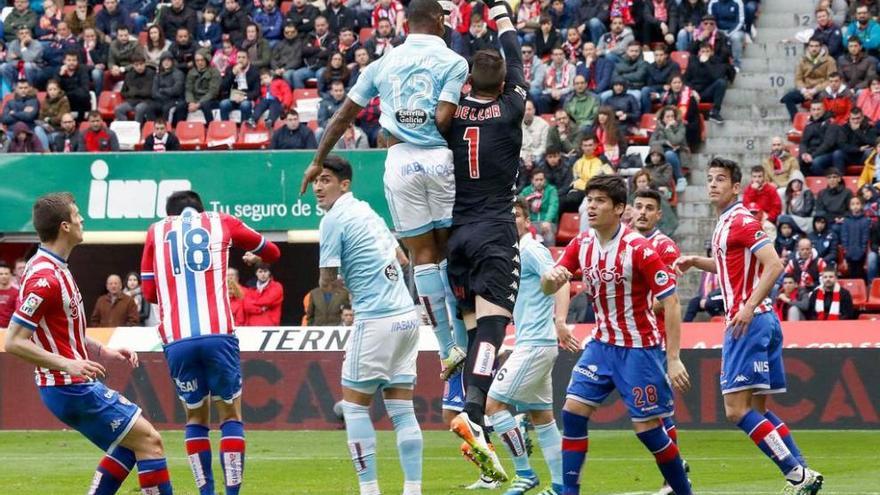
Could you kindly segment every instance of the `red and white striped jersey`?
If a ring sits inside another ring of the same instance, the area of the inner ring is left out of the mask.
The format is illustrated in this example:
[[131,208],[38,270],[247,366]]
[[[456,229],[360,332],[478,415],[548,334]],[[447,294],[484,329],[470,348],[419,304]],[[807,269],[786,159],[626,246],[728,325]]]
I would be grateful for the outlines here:
[[[720,287],[724,301],[727,323],[731,321],[749,298],[759,282],[763,269],[754,253],[759,249],[771,242],[762,228],[761,223],[740,202],[736,202],[725,210],[720,216],[712,237],[712,253],[716,264]],[[772,303],[768,297],[755,310],[755,314],[772,311]]]
[[648,240],[628,227],[621,225],[617,233],[605,246],[601,246],[598,238],[588,232],[582,233],[571,241],[556,264],[565,267],[572,273],[582,269],[586,292],[592,297],[597,319],[592,338],[605,343],[629,348],[649,347],[662,344],[662,340],[653,311],[653,301],[674,294],[676,286],[675,279]]
[[[79,360],[88,359],[85,330],[87,323],[81,295],[65,260],[41,246],[35,255],[31,258],[23,275],[15,313],[11,320],[33,331],[32,340],[37,346],[49,352],[71,359]],[[60,386],[88,382],[87,378],[73,377],[63,371],[39,367],[35,370],[37,386]]]
[[148,230],[141,265],[144,298],[159,303],[159,333],[165,345],[186,338],[212,334],[233,334],[235,329],[228,299],[227,272],[230,246],[235,245],[259,255],[266,262],[271,263],[279,257],[279,248],[233,216],[216,212],[199,213],[192,209],[186,209],[181,216],[170,216],[153,224]]
[[[652,246],[668,269],[670,273],[674,273],[672,266],[676,260],[680,257],[681,253],[678,247],[673,240],[656,228],[646,238],[650,241]],[[665,320],[662,308],[656,315],[658,328],[661,334],[665,335]]]

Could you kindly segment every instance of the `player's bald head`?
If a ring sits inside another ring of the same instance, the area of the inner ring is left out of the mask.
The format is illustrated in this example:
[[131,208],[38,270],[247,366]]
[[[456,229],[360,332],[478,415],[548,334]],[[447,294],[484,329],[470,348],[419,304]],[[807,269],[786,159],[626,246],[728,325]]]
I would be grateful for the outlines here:
[[440,4],[437,0],[412,0],[409,5],[407,13],[407,18],[411,31],[420,33],[435,34],[442,36],[443,32],[443,27],[444,11]]

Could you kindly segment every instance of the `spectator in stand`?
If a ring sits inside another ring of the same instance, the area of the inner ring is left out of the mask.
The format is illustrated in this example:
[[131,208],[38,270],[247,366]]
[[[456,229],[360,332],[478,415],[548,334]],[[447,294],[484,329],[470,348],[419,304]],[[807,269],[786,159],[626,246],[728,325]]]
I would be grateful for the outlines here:
[[718,29],[726,34],[730,42],[734,64],[738,73],[741,62],[745,37],[745,11],[742,0],[710,0],[708,7],[708,13],[717,19]]
[[43,15],[39,17],[37,24],[34,29],[34,37],[41,42],[49,42],[54,39],[57,32],[57,26],[59,22],[62,22],[63,18],[59,5],[53,0],[44,0],[42,5],[43,7]]
[[[360,66],[362,71],[371,60],[370,52],[358,40],[352,28],[343,27],[339,33],[335,48],[338,52],[342,53],[347,64],[354,70],[356,69],[355,65]],[[357,60],[359,51],[363,50],[365,57],[363,62]]]
[[597,138],[597,155],[604,155],[609,162],[616,167],[625,153],[626,147],[626,142],[618,124],[614,111],[611,107],[603,106],[599,110],[594,131]]
[[812,241],[807,237],[798,239],[796,252],[786,265],[784,271],[785,275],[793,278],[796,285],[804,294],[808,293],[818,286],[820,279],[820,275],[825,269],[827,265],[825,260],[817,255],[817,251],[813,249]]
[[293,0],[292,6],[286,16],[285,23],[293,23],[300,34],[307,35],[314,31],[314,23],[319,13],[318,9],[305,0]]
[[612,85],[612,89],[601,94],[600,96],[604,104],[607,104],[607,100],[612,96],[613,86],[617,81],[623,81],[626,83],[627,93],[633,96],[637,104],[635,114],[640,115],[643,110],[640,102],[642,98],[641,91],[647,81],[648,65],[642,57],[641,46],[637,41],[632,41],[628,46],[623,57],[615,66]]
[[638,125],[641,113],[637,95],[640,93],[636,90],[634,94],[628,91],[628,82],[622,79],[615,79],[612,84],[611,94],[602,103],[613,110],[619,127],[623,134],[629,134],[635,131]]
[[675,184],[672,166],[666,160],[662,147],[655,145],[650,147],[649,152],[645,158],[644,165],[642,170],[648,172],[651,180],[651,187],[659,191],[664,198],[669,199]]
[[853,103],[855,98],[853,92],[843,83],[839,73],[836,72],[829,75],[829,85],[821,92],[821,98],[825,106],[826,110],[832,113],[833,122],[838,125],[845,125],[848,119],[850,111],[853,107]]
[[[784,264],[794,255],[801,234],[797,226],[790,217],[784,216],[780,218],[776,237],[774,241],[774,248]],[[766,221],[761,214],[760,207],[755,203],[750,203],[749,208],[754,216],[763,222],[762,223],[766,227]]]
[[306,126],[300,123],[298,111],[292,109],[287,112],[285,119],[285,125],[280,128],[273,133],[271,141],[271,148],[276,150],[283,149],[294,150],[317,149],[317,144],[313,131]]
[[237,269],[233,267],[228,267],[227,272],[227,285],[228,297],[230,305],[230,311],[233,317],[234,324],[237,326],[245,326],[247,323],[247,314],[245,310],[245,299],[250,289],[240,284],[239,279],[239,273]]
[[106,90],[112,90],[115,83],[124,80],[126,71],[130,70],[133,59],[136,53],[143,56],[143,47],[139,45],[138,41],[130,36],[129,30],[127,26],[121,25],[117,27],[117,34],[115,39],[110,43],[108,59],[108,64],[109,70],[104,72],[104,78],[103,87]]
[[866,278],[865,266],[871,225],[871,220],[864,214],[862,197],[852,196],[849,200],[849,213],[844,219],[840,228],[841,245],[844,250],[844,255],[849,271],[849,278]]
[[[297,71],[303,69],[303,62],[304,50],[306,46],[306,42],[304,38],[298,35],[297,26],[292,23],[286,23],[283,29],[283,39],[273,47],[270,66],[275,74],[283,76],[290,87],[297,87]],[[300,83],[304,88],[304,81]]]
[[237,62],[238,47],[232,42],[228,35],[223,35],[221,41],[221,48],[215,51],[211,60],[211,65],[216,68],[223,78],[226,74]]
[[865,161],[861,174],[857,182],[857,186],[860,188],[867,185],[874,185],[878,182],[880,182],[880,174],[878,174],[879,167],[877,162],[880,160],[880,138],[875,143],[873,151]]
[[562,47],[567,57],[571,63],[576,64],[581,59],[583,43],[580,36],[575,29],[570,29],[566,31],[566,41],[563,43]]
[[[357,25],[360,26],[367,27],[371,25],[372,19],[372,13],[376,4],[376,0],[347,0],[349,5],[353,10],[356,15],[357,21]],[[469,2],[462,1],[463,5]],[[470,17],[466,17],[464,24],[466,25],[466,19]],[[468,27],[465,26],[465,32]]]
[[682,172],[682,164],[689,162],[690,151],[687,143],[685,126],[679,116],[678,109],[673,106],[662,107],[657,116],[657,125],[649,140],[649,145],[661,147],[665,156],[666,161],[671,165],[675,181],[675,190],[680,193],[684,191],[688,183]]
[[322,71],[318,80],[318,85],[319,95],[323,98],[330,96],[330,91],[333,83],[341,83],[344,89],[351,87],[351,72],[344,62],[343,54],[336,52],[331,55],[327,63],[326,68]]
[[144,151],[162,152],[171,151],[180,151],[180,143],[177,137],[172,133],[167,130],[166,122],[164,118],[158,117],[154,122],[153,132],[145,138],[143,147]]
[[345,99],[345,87],[342,81],[334,81],[327,96],[323,98],[319,104],[317,117],[319,129],[316,133],[316,140],[320,142],[320,137],[332,117],[341,107]]
[[534,103],[530,100],[526,100],[522,128],[523,140],[520,155],[521,160],[530,168],[542,159],[547,147],[550,126],[543,118],[536,116],[536,111]]
[[466,51],[465,58],[470,60],[471,56],[481,50],[490,49],[497,50],[499,45],[497,33],[489,29],[481,13],[473,13],[469,30],[464,37]]
[[138,325],[143,325],[150,315],[151,307],[149,301],[144,300],[142,292],[140,278],[137,272],[129,272],[125,278],[125,288],[123,289],[123,293],[133,299],[136,305],[138,313]]
[[369,141],[366,135],[362,130],[358,128],[352,123],[344,132],[341,138],[333,148],[335,150],[369,149]]
[[586,195],[585,191],[587,182],[595,175],[612,175],[616,173],[612,167],[595,153],[596,147],[596,137],[591,134],[581,138],[581,155],[571,168],[572,174],[572,182],[559,190],[560,198],[560,212],[577,212]]
[[675,46],[677,51],[688,51],[694,40],[694,35],[703,18],[707,13],[706,5],[704,0],[683,0],[673,8],[669,25],[671,34],[675,34],[676,38]]
[[826,264],[833,264],[836,262],[839,242],[839,236],[834,230],[828,227],[828,222],[825,216],[817,214],[813,219],[812,228],[812,233],[808,234],[813,247],[816,251],[818,257],[824,260]]
[[792,275],[784,275],[782,283],[773,306],[777,316],[780,321],[800,321],[804,319],[803,313],[798,306],[798,302],[802,297],[802,292],[799,288]]
[[[558,153],[549,153],[556,150],[549,148],[544,161],[539,165],[545,174],[545,181],[547,185],[552,185],[561,198],[568,189],[573,180],[573,176],[571,163],[577,158],[573,157],[569,160],[562,160]],[[580,152],[580,147],[578,150],[578,157]]]
[[[329,62],[332,55],[337,52],[338,40],[337,35],[329,31],[329,24],[327,20],[323,15],[319,15],[315,20],[315,27],[314,31],[310,37],[312,52],[304,58],[305,63],[313,70],[313,77],[318,78],[318,84],[320,84],[322,79],[322,74]],[[343,64],[347,65],[354,60],[345,60],[345,54],[342,54],[343,58]]]
[[[563,0],[552,0],[546,14],[551,18],[553,29],[561,33],[563,37],[567,37],[567,31],[574,26],[575,20],[575,14]],[[580,39],[580,33],[575,33],[578,35],[578,39]]]
[[[403,5],[396,0],[378,0],[372,14],[372,20],[371,25],[376,30],[380,19],[388,19],[393,27],[396,35],[403,36],[406,34],[405,27],[405,14]],[[473,17],[471,17],[471,23],[473,23]]]
[[4,261],[0,260],[0,328],[7,328],[12,315],[17,307],[16,304],[18,293],[18,289],[12,286],[12,272],[8,264]]
[[136,34],[142,32],[148,24],[153,23],[159,0],[120,0],[120,7],[129,13],[130,23],[134,26]]
[[704,15],[699,28],[694,31],[693,40],[689,49],[693,58],[698,57],[701,47],[704,43],[708,43],[713,49],[713,54],[723,63],[729,65],[732,58],[730,41],[726,34],[718,29],[715,17],[711,15]]
[[170,40],[166,39],[165,35],[160,26],[153,24],[147,29],[147,38],[144,53],[146,60],[148,66],[155,70],[158,69],[161,57],[165,53],[171,48],[172,44]]
[[553,147],[561,151],[567,162],[571,159],[580,151],[580,132],[572,124],[570,118],[564,109],[560,109],[555,112],[555,125],[549,129],[547,140],[547,148]]
[[39,115],[40,105],[35,93],[27,80],[19,80],[15,85],[14,98],[6,102],[0,117],[0,121],[9,128],[20,121],[32,129],[33,129]]
[[283,22],[283,17],[276,5],[276,0],[262,0],[262,6],[253,16],[253,21],[259,26],[263,36],[268,42],[272,46],[282,38]]
[[853,36],[849,38],[847,45],[847,53],[841,56],[837,59],[837,63],[840,74],[850,89],[854,92],[860,92],[869,86],[870,81],[877,77],[877,59],[864,52],[861,41],[858,37]]
[[118,274],[112,274],[107,277],[106,286],[107,293],[101,296],[97,300],[89,321],[89,327],[111,327],[136,326],[140,323],[137,305],[134,299],[124,293],[122,280]]
[[[541,9],[541,2],[534,0],[523,0],[518,7],[516,14],[516,22],[515,27],[520,39],[521,44],[532,44],[540,25]],[[471,6],[466,2],[460,1],[460,4],[468,5],[469,11]]]
[[806,51],[795,71],[795,89],[787,93],[782,97],[781,101],[786,107],[792,121],[800,105],[807,101],[811,101],[817,96],[821,94],[824,88],[828,85],[831,74],[837,73],[837,64],[830,56],[823,51],[821,41],[814,37],[808,42]]
[[254,23],[249,23],[246,28],[245,33],[245,39],[241,42],[240,52],[246,52],[251,66],[255,68],[258,74],[261,69],[269,67],[271,55],[271,48],[267,40],[263,38],[259,26]]
[[247,51],[241,50],[237,52],[237,63],[225,76],[221,85],[221,93],[230,95],[219,103],[220,119],[224,121],[229,120],[229,115],[232,110],[239,109],[241,114],[241,122],[246,123],[254,127],[255,123],[252,116],[253,106],[260,96],[260,78],[258,69],[251,64]]
[[367,67],[372,62],[369,53],[364,47],[358,47],[355,52],[355,63],[351,65],[351,76],[349,82],[349,87],[354,86],[359,76]]
[[104,35],[106,43],[111,43],[117,36],[117,30],[120,26],[124,26],[131,32],[139,33],[142,29],[136,29],[130,22],[130,17],[127,12],[120,8],[118,0],[103,0],[103,9],[95,15],[96,29]]
[[673,76],[670,81],[669,89],[663,92],[658,100],[661,106],[673,106],[678,109],[680,118],[685,127],[687,143],[691,149],[695,149],[701,142],[701,128],[698,100],[699,95],[691,88],[685,85],[683,76]]
[[369,101],[366,107],[358,112],[355,122],[359,128],[363,130],[368,136],[371,146],[376,147],[378,144],[379,131],[382,129],[379,123],[380,111],[380,103],[378,95]]
[[372,37],[364,44],[373,60],[377,59],[389,51],[395,46],[399,45],[403,42],[403,38],[394,35],[392,24],[386,18],[379,21],[378,27],[374,32]]
[[[678,225],[678,216],[674,209],[670,204],[668,200],[669,194],[665,193],[661,193],[661,218],[657,226],[659,230],[668,235],[673,235]],[[642,190],[657,190],[657,184],[653,183],[651,174],[648,170],[642,169],[633,175],[630,184],[630,192],[627,203],[630,207],[635,199],[635,193]],[[584,217],[586,216],[586,202],[581,204],[580,214],[582,215],[581,222],[581,230],[583,231],[588,228],[587,221]]]
[[204,48],[213,51],[221,47],[222,39],[222,30],[218,18],[217,10],[213,7],[209,5],[205,9],[202,16],[202,22],[198,24],[197,30],[192,33],[199,48]]
[[318,287],[311,290],[309,296],[309,302],[306,313],[307,326],[338,326],[342,323],[341,316],[341,311],[342,307],[350,302],[350,297],[349,293],[342,284],[340,279],[337,279],[330,291],[325,291]]
[[[191,34],[199,32],[199,27],[197,13],[191,8],[185,4],[184,0],[171,0],[170,4],[161,9],[156,23],[160,26],[163,32],[169,34],[174,33],[178,33],[179,29],[184,28]],[[210,6],[210,7],[216,14],[216,7]]]
[[22,280],[24,275],[27,268],[27,259],[23,258],[17,258],[14,262],[13,275],[11,285],[17,289],[19,288],[19,281]]
[[621,60],[624,55],[629,44],[635,39],[632,31],[629,27],[625,27],[622,17],[611,15],[610,30],[602,36],[597,46],[598,54],[605,57],[615,64]]
[[[213,119],[213,109],[217,107],[217,103],[221,82],[221,78],[217,69],[208,65],[208,54],[200,50],[195,53],[194,66],[187,75],[185,81],[185,97],[188,112],[202,111],[206,122],[210,123]],[[186,120],[186,116],[181,116],[181,120]]]
[[85,66],[80,65],[78,52],[71,51],[65,54],[64,60],[64,64],[59,70],[57,78],[62,89],[67,96],[71,110],[77,112],[79,120],[84,120],[87,113],[91,108],[91,97],[89,93],[89,75]]
[[88,115],[89,126],[83,135],[83,139],[85,151],[90,152],[102,152],[119,151],[119,146],[118,139],[114,131],[107,128],[99,112],[95,111],[91,111]]
[[[78,36],[83,33],[85,29],[89,28],[96,29],[96,22],[92,7],[89,3],[89,0],[75,0],[75,5],[74,10],[68,13],[64,18],[74,35]],[[9,32],[8,26],[5,32]]]
[[346,6],[344,0],[329,0],[327,7],[323,14],[326,18],[328,22],[330,32],[335,33],[340,33],[342,28],[354,29],[357,24],[356,14]]
[[867,89],[860,92],[857,101],[856,106],[862,110],[866,118],[871,124],[880,129],[880,79],[874,77],[869,81]]
[[781,201],[776,189],[775,184],[767,181],[764,167],[760,165],[756,165],[751,168],[751,180],[749,185],[744,188],[743,199],[743,203],[748,205],[754,203],[758,204],[762,212],[770,222],[775,223],[781,212],[782,208]]
[[[32,84],[36,84],[41,76],[44,63],[43,53],[44,45],[33,39],[30,28],[22,26],[14,34],[18,37],[8,44],[6,51],[6,63],[0,66],[0,72],[5,83],[10,87],[14,87],[16,82],[20,77],[22,70],[27,80]],[[19,62],[23,63],[23,68],[19,69]]]
[[838,160],[845,165],[852,164],[863,164],[871,154],[878,137],[876,128],[865,119],[862,111],[857,107],[850,110],[848,124],[841,126],[842,132],[839,133],[838,143],[839,149],[834,152],[841,155]]
[[653,102],[657,101],[663,93],[669,89],[669,85],[672,78],[681,74],[681,69],[678,64],[670,60],[668,49],[665,45],[658,45],[654,50],[654,62],[647,65],[647,72],[644,85],[641,91],[641,109],[643,113],[651,112]]
[[723,124],[724,120],[720,113],[729,82],[730,72],[730,66],[724,62],[716,55],[711,44],[702,41],[699,51],[699,55],[691,59],[685,75],[685,83],[700,95],[700,100],[712,103],[713,107],[709,114],[709,120],[718,124]]
[[810,117],[803,133],[800,145],[800,165],[802,172],[806,175],[819,176],[824,174],[831,168],[842,172],[845,164],[841,162],[842,154],[834,153],[838,148],[838,140],[841,131],[839,127],[833,124],[831,113],[826,111],[824,104],[821,100],[814,99],[810,106]]
[[[815,12],[815,17],[817,25],[813,32],[812,37],[819,40],[825,47],[830,56],[836,59],[844,55],[844,50],[842,32],[841,28],[836,24],[829,9],[820,6]],[[840,66],[843,63],[839,62]]]
[[344,304],[341,309],[341,325],[344,327],[350,327],[354,325],[354,312],[350,304]]
[[524,77],[527,84],[531,101],[536,101],[541,95],[543,88],[543,83],[546,76],[546,70],[547,66],[542,62],[540,58],[535,56],[535,50],[533,45],[529,44],[524,44],[521,48],[522,57],[523,61]]
[[856,315],[853,306],[852,297],[848,290],[839,285],[836,272],[834,266],[829,266],[821,274],[821,286],[816,288],[809,296],[806,308],[806,319],[812,321],[821,321],[850,320],[855,319]]
[[880,46],[880,25],[871,15],[867,6],[854,3],[857,6],[855,12],[855,19],[846,27],[846,37],[856,36],[860,39],[865,50],[872,53],[877,51]]
[[675,36],[670,30],[669,23],[671,19],[673,9],[678,3],[674,0],[644,0],[642,3],[642,10],[638,13],[639,21],[637,24],[640,29],[639,37],[642,42],[647,45],[652,45],[660,43],[671,45],[675,44]]
[[76,38],[72,34],[66,23],[60,22],[57,26],[57,32],[53,39],[41,42],[44,46],[43,55],[44,65],[40,76],[38,76],[38,85],[56,75],[63,63],[64,56],[68,50],[79,50],[79,44]]
[[802,178],[796,158],[789,153],[786,149],[782,138],[778,136],[774,136],[771,140],[771,150],[769,156],[763,160],[762,164],[765,171],[765,175],[775,186],[782,197],[785,190],[791,181],[796,178]]
[[587,90],[587,81],[583,75],[577,75],[574,79],[574,90],[565,104],[564,107],[565,112],[574,120],[575,124],[581,132],[586,132],[593,127],[600,105],[600,100],[595,94]]
[[47,88],[45,100],[40,104],[40,110],[37,125],[41,131],[35,131],[46,135],[47,139],[45,148],[50,148],[49,145],[53,139],[53,135],[60,130],[62,117],[66,114],[70,113],[70,106],[69,101],[60,86],[57,80],[51,78],[47,83],[46,90]]
[[597,56],[597,48],[591,41],[583,44],[582,56],[576,67],[576,74],[584,77],[587,82],[587,88],[591,93],[600,94],[610,89],[614,71],[615,63],[604,56]]
[[547,60],[551,55],[554,49],[561,47],[562,42],[557,31],[553,29],[551,18],[546,14],[542,14],[539,23],[539,29],[535,36],[534,41],[536,56],[542,60]]
[[[843,0],[849,4],[845,10],[846,11],[845,18],[848,20],[856,19],[857,9],[862,6],[866,6],[868,8],[870,17],[875,18],[880,16],[880,4],[875,0]],[[839,2],[839,0],[835,0],[835,4]]]
[[28,0],[14,0],[12,9],[6,16],[3,21],[5,42],[10,43],[17,39],[22,28],[26,29],[30,33],[32,34],[38,23],[38,16],[29,6]]
[[265,263],[259,263],[256,267],[256,276],[257,280],[256,287],[246,293],[244,302],[248,326],[279,326],[281,321],[281,314],[284,292],[282,285],[273,279],[269,265]]
[[[96,94],[100,94],[103,88],[103,75],[106,68],[109,54],[109,45],[103,42],[99,37],[94,27],[88,27],[83,30],[81,44],[81,56],[79,53],[80,62],[86,70]],[[84,89],[88,94],[88,85]]]
[[148,115],[152,115],[154,104],[152,98],[152,93],[155,77],[155,69],[147,66],[144,54],[136,53],[132,58],[132,68],[126,73],[121,95],[125,101],[118,105],[114,111],[116,120],[124,121],[128,119],[129,112],[134,112],[134,120],[142,125]]
[[34,134],[28,125],[22,122],[17,122],[11,128],[11,138],[6,152],[11,153],[41,153],[45,151],[39,139]]
[[701,279],[698,294],[689,301],[685,314],[682,321],[685,322],[693,322],[699,312],[705,311],[711,317],[720,316],[724,314],[723,299],[721,295],[716,273],[705,272],[701,272]]
[[544,169],[536,169],[532,175],[531,185],[525,188],[519,195],[525,199],[529,206],[531,223],[535,227],[545,246],[555,246],[556,225],[558,218],[559,200],[556,188],[551,184],[547,183]]
[[816,215],[824,217],[830,220],[832,224],[831,228],[840,231],[840,226],[843,222],[848,210],[852,192],[841,182],[841,174],[836,169],[832,168],[826,173],[827,187],[818,193],[816,211]]
[[269,69],[263,69],[260,74],[261,86],[260,91],[261,97],[254,110],[254,119],[259,119],[268,109],[268,116],[265,121],[266,127],[271,130],[275,123],[284,111],[292,106],[293,102],[292,93],[289,86],[280,75],[273,75]]
[[[185,74],[177,68],[177,64],[171,54],[166,53],[161,56],[159,69],[154,77],[151,93],[153,101],[152,113],[157,114],[163,118],[171,118],[173,127],[186,118],[188,113],[185,97]],[[169,111],[173,111],[173,116],[169,117]]]
[[176,33],[174,42],[169,51],[174,59],[178,69],[186,73],[194,67],[194,61],[196,52],[200,49],[197,43],[193,41],[191,34],[186,28],[180,28]]
[[235,45],[239,46],[244,38],[246,27],[250,22],[247,12],[242,9],[238,0],[225,0],[224,4],[225,8],[221,13],[219,17],[219,23],[223,34],[228,35]]
[[71,113],[67,113],[61,116],[59,132],[54,133],[53,139],[50,145],[50,150],[54,152],[66,153],[71,152],[81,152],[85,151],[85,146],[80,133],[77,127],[75,118]]
[[805,187],[802,178],[796,177],[790,181],[784,189],[782,194],[784,207],[783,212],[795,222],[799,229],[805,232],[812,232],[813,228],[813,213],[816,205],[816,201],[812,191]]
[[597,44],[606,31],[606,27],[610,22],[609,2],[606,0],[583,0],[578,4],[576,16],[578,25],[575,27],[582,38],[590,40],[592,43]]

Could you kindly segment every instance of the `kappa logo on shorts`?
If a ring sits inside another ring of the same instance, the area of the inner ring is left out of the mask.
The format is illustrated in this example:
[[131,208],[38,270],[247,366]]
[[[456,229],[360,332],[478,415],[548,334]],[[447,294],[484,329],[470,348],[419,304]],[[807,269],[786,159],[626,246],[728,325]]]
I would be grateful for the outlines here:
[[656,273],[654,279],[656,284],[660,286],[665,286],[669,281],[669,276],[666,272],[661,270]]
[[30,293],[19,309],[19,313],[20,312],[30,317],[34,316],[35,313],[42,303],[44,299],[40,296],[36,294]]
[[398,123],[407,128],[414,129],[424,125],[428,120],[428,113],[421,109],[400,109],[395,112],[395,117]]
[[397,268],[392,264],[390,264],[385,267],[384,272],[386,278],[392,282],[397,282],[399,279],[399,274]]
[[112,431],[115,432],[122,424],[123,420],[121,419],[115,419],[111,421],[110,426]]

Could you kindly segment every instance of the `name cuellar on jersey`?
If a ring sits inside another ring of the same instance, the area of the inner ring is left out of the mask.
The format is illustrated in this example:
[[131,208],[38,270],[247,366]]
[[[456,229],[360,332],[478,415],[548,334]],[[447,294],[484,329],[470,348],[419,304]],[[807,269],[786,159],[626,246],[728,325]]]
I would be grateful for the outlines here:
[[276,246],[234,216],[217,212],[198,212],[189,208],[179,216],[170,216],[153,224],[148,230],[141,265],[144,297],[149,300],[159,300],[159,333],[165,345],[186,338],[212,334],[232,334],[235,329],[228,299],[227,272],[230,248],[234,245],[258,255],[269,264],[279,258],[280,252]]

